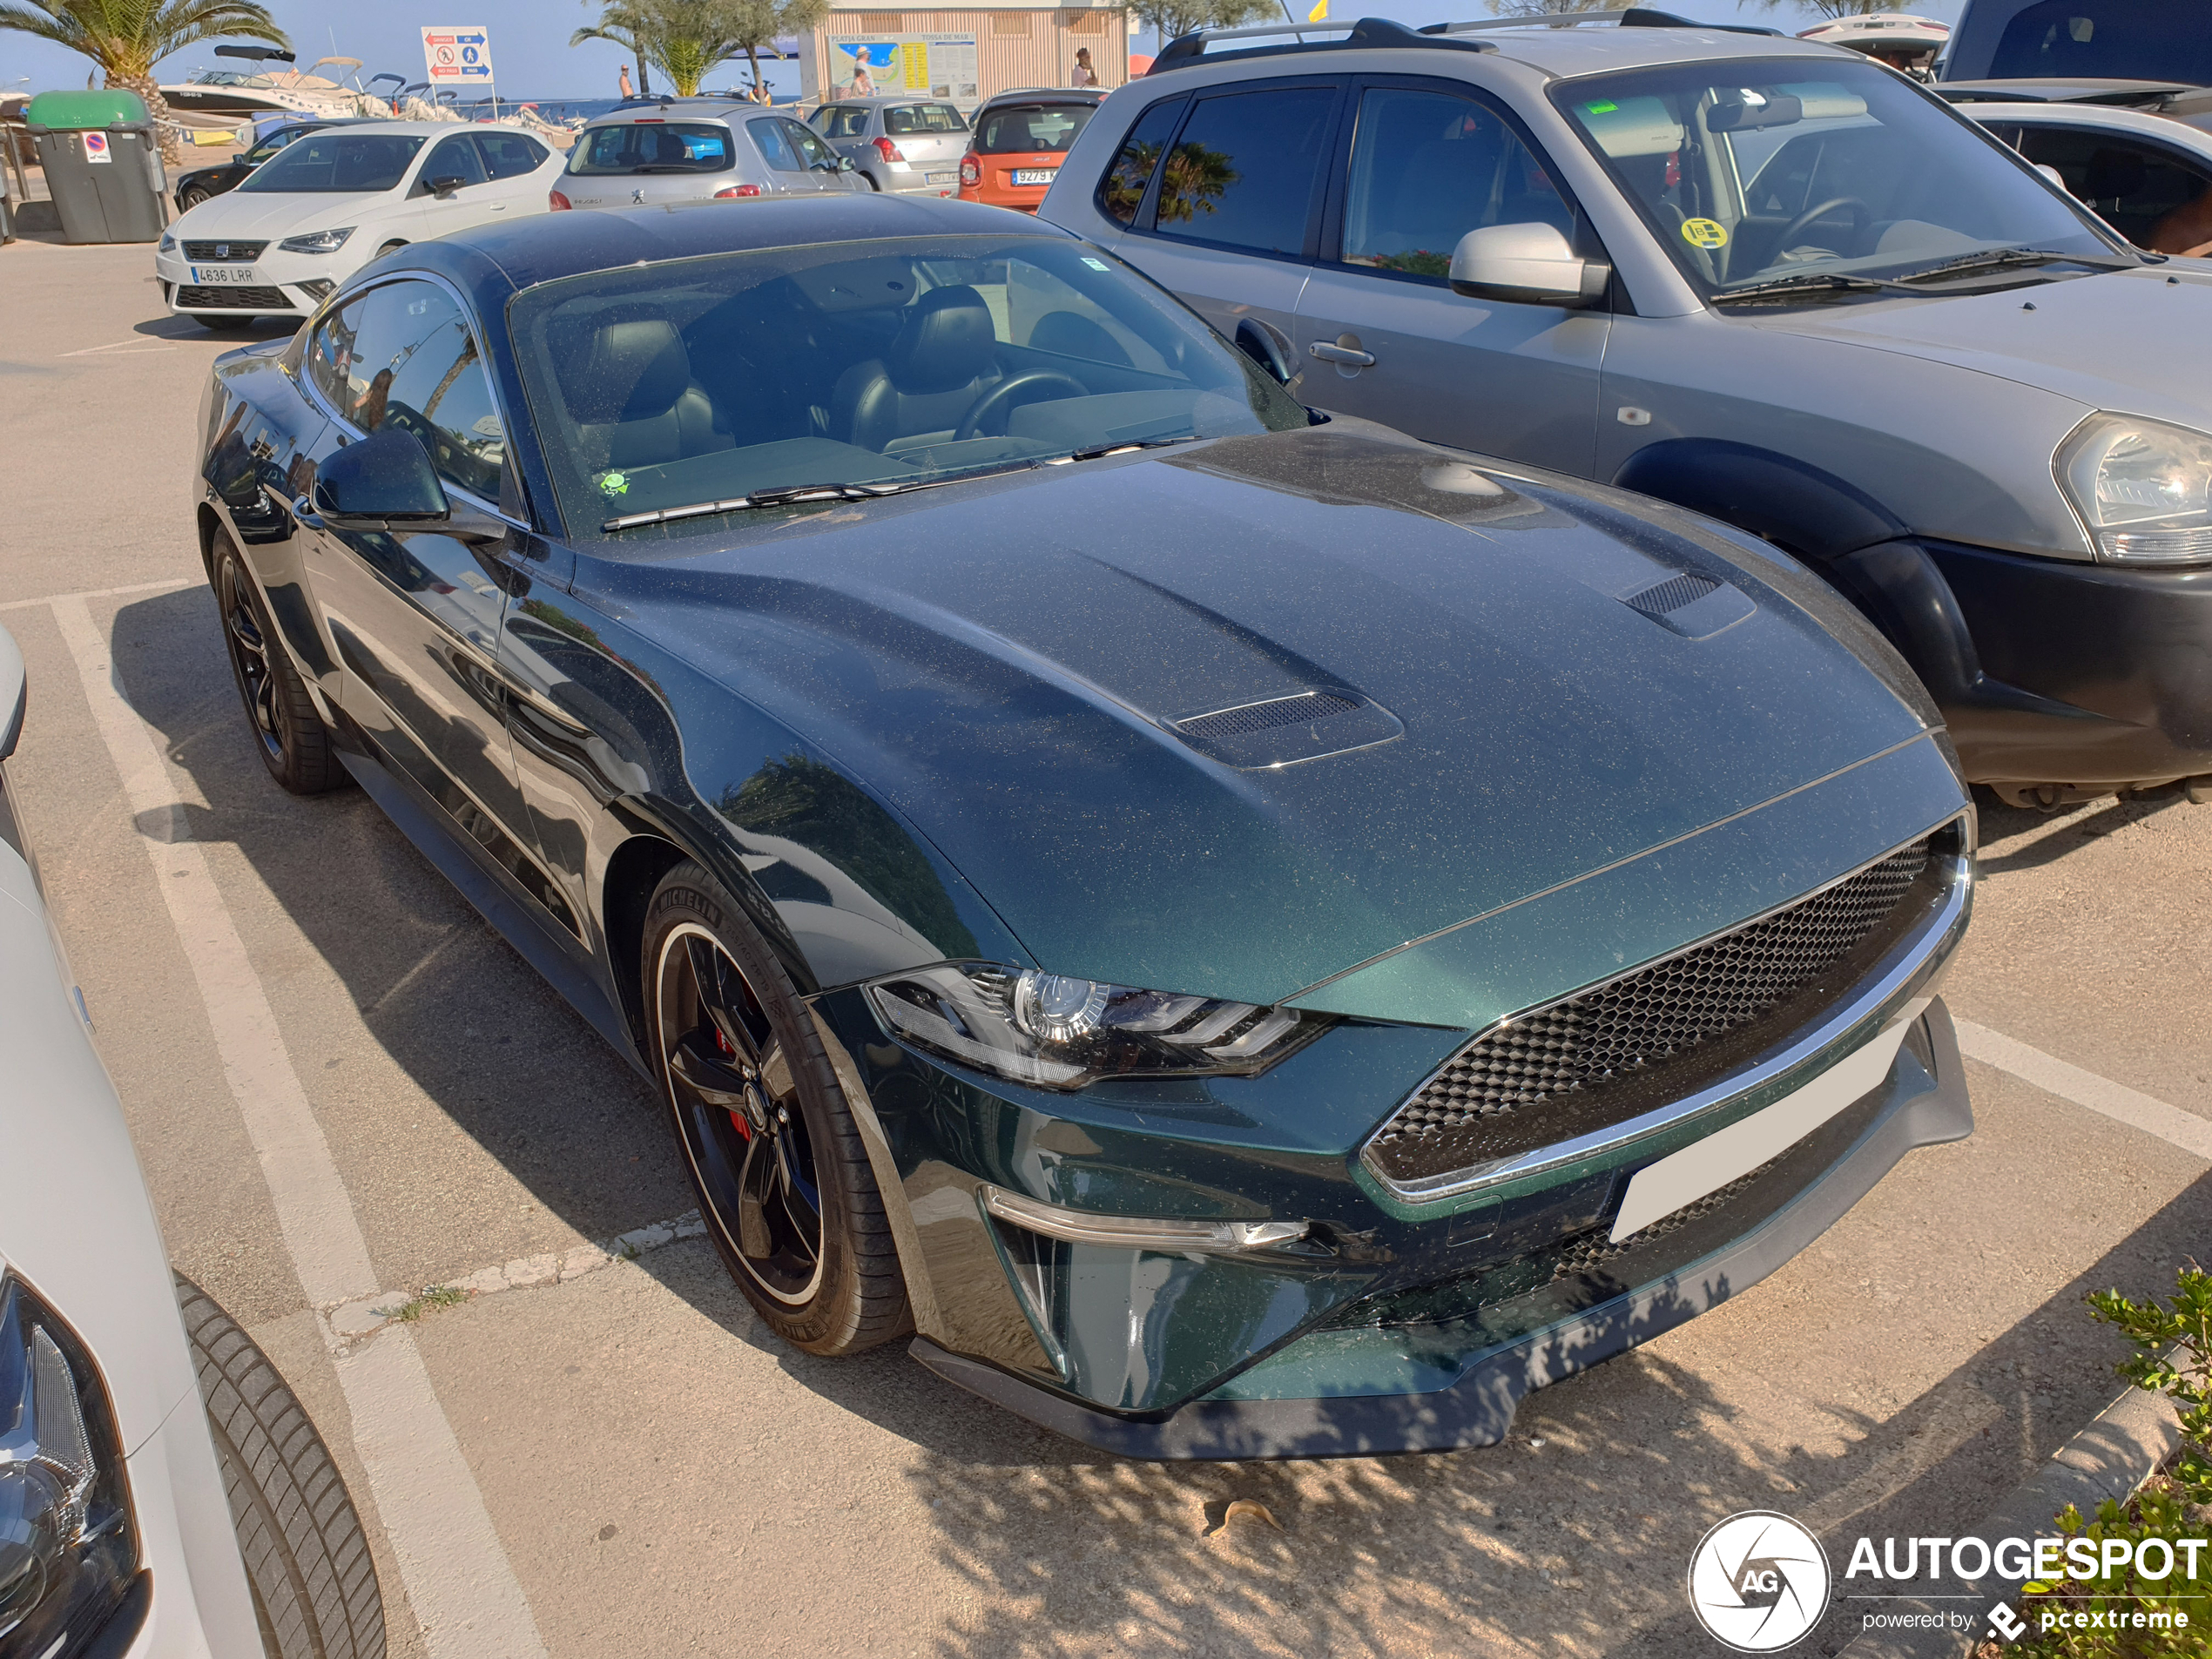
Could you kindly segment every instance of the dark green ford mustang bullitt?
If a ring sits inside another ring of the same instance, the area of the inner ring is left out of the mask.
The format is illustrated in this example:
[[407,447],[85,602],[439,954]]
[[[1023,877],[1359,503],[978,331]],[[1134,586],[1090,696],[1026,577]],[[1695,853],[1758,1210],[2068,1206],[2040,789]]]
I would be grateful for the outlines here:
[[1494,1441],[1523,1394],[1739,1293],[1830,1224],[1909,1150],[1971,1130],[1959,1057],[1935,982],[1967,919],[1973,819],[1945,738],[1916,683],[1857,616],[1796,564],[1711,523],[1635,497],[1465,456],[1305,408],[1168,296],[1078,239],[961,203],[842,199],[555,215],[403,249],[342,285],[294,340],[224,357],[205,415],[199,531],[253,735],[277,781],[304,792],[356,779],[665,1096],[718,1250],[764,1319],[801,1348],[839,1354],[908,1334],[921,1362],[1013,1410],[1103,1447],[1141,1456],[1324,1455]]

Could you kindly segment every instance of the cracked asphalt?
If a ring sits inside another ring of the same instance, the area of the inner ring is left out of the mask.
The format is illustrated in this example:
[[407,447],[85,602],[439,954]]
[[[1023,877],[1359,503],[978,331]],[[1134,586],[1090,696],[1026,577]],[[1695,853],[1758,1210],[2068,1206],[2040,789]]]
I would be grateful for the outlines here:
[[[2159,1291],[2212,1234],[2212,1177],[2204,1160],[1984,1065],[1969,1065],[1978,1131],[1964,1143],[1914,1152],[1819,1242],[1761,1285],[1629,1355],[1530,1398],[1507,1445],[1453,1455],[1246,1466],[1132,1464],[1050,1437],[942,1383],[893,1348],[834,1363],[787,1350],[755,1321],[701,1239],[680,1239],[586,1276],[430,1310],[408,1327],[546,1646],[553,1654],[940,1655],[1710,1655],[1679,1588],[1690,1548],[1714,1520],[1749,1507],[1784,1509],[1824,1533],[1961,1533],[2114,1397],[2119,1344],[2083,1311],[2089,1290]],[[27,804],[48,892],[128,1114],[173,1258],[249,1329],[293,1381],[339,1457],[377,1545],[395,1654],[462,1651],[419,1620],[387,1542],[333,1362],[300,1286],[144,841],[160,828],[136,822],[46,597],[84,593],[129,707],[151,727],[355,1209],[380,1284],[418,1289],[678,1217],[693,1204],[656,1101],[356,790],[306,801],[279,792],[250,748],[194,548],[190,506],[194,408],[211,360],[238,341],[164,316],[145,247],[76,248],[34,239],[0,251],[0,451],[10,487],[0,528],[0,615],[30,664],[30,722],[11,772]],[[1983,801],[1984,887],[1946,995],[1959,1015],[2185,1110],[2212,1118],[2212,811],[2169,797],[2094,803],[2045,818]],[[1851,1634],[1839,1608],[1802,1651],[1831,1653]],[[1263,1503],[1281,1528],[1222,1515],[1238,1498]]]

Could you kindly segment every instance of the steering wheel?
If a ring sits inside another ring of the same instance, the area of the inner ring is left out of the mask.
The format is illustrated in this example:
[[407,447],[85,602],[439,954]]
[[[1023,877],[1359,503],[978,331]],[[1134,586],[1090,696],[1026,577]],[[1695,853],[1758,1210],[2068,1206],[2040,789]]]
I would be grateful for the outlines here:
[[1791,248],[1796,238],[1821,219],[1832,212],[1847,208],[1851,210],[1853,239],[1862,233],[1871,215],[1871,210],[1864,199],[1850,197],[1835,197],[1810,208],[1795,217],[1779,234],[1772,246],[1777,257]]
[[[1075,396],[1089,396],[1089,388],[1065,373],[1047,369],[1036,369],[1016,374],[985,393],[968,411],[955,430],[953,442],[963,442],[976,436],[987,421],[1008,410],[1016,394],[1045,385],[1064,388]],[[1025,401],[1049,401],[1032,398]]]

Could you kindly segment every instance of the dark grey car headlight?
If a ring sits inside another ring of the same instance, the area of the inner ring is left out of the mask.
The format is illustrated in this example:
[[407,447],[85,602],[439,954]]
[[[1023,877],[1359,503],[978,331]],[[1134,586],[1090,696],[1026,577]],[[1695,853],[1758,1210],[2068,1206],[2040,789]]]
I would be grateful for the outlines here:
[[103,1624],[127,1591],[138,1565],[138,1548],[117,1427],[103,1383],[81,1345],[53,1312],[16,1280],[0,1278],[0,1651],[37,1657],[73,1646],[76,1639]]
[[1029,1086],[1069,1091],[1108,1076],[1164,1077],[1257,1074],[1294,1052],[1335,1022],[1332,1016],[1201,996],[1154,991],[988,963],[938,965],[888,976],[863,988],[877,1016],[891,1034],[929,1053]]

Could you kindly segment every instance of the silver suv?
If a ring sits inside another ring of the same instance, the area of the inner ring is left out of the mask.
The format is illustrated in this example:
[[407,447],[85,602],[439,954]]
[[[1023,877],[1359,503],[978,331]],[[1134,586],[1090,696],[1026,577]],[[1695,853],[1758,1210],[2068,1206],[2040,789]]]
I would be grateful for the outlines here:
[[971,129],[960,110],[948,101],[909,96],[837,100],[819,105],[809,120],[835,152],[852,164],[867,186],[885,192],[952,196],[958,188],[960,160],[968,149]]
[[2047,805],[2188,779],[2199,798],[2212,786],[2212,266],[2138,253],[2008,149],[1911,83],[1855,52],[1635,12],[1409,30],[1393,23],[1204,32],[1170,43],[1147,76],[1109,98],[1067,157],[1041,216],[1106,245],[1185,299],[1314,405],[1379,420],[1427,439],[1638,489],[1729,521],[1802,556],[1859,604],[1909,658],[1944,710],[1969,775],[2015,802]]
[[857,188],[852,164],[838,157],[803,123],[757,105],[718,99],[669,99],[657,105],[630,106],[588,124],[579,133],[550,205],[557,210],[668,205],[713,199],[734,200],[794,194],[847,193]]

